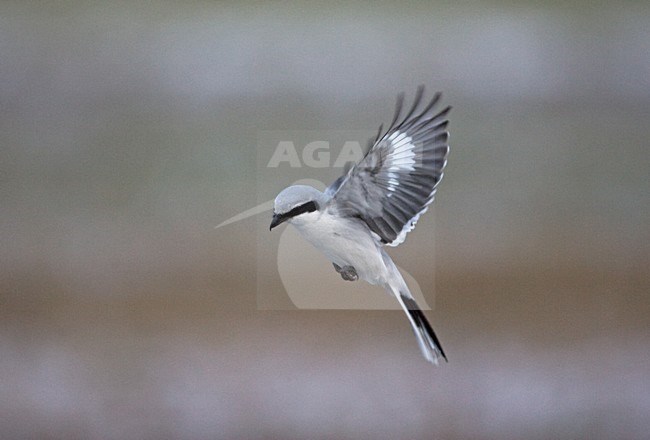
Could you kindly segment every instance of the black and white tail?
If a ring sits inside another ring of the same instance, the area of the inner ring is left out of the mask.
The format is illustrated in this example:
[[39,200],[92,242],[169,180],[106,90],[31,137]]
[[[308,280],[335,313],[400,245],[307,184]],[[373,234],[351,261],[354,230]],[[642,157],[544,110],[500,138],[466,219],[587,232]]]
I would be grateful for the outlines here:
[[406,294],[400,292],[397,298],[408,317],[418,342],[418,344],[423,355],[428,361],[437,365],[440,358],[447,359],[443,349],[435,333],[424,314],[415,300],[411,297],[410,293]]
[[427,319],[410,292],[400,272],[388,254],[382,249],[382,256],[391,278],[385,286],[390,293],[395,296],[408,317],[422,354],[431,363],[438,365],[438,361],[442,358],[447,361],[446,356],[438,339]]

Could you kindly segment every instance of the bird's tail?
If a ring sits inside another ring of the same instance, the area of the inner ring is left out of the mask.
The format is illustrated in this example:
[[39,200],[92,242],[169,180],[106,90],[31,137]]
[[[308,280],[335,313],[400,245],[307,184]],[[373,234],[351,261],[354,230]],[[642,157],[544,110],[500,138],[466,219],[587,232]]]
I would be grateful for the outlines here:
[[386,287],[396,298],[405,312],[411,325],[421,351],[426,360],[436,365],[441,358],[447,361],[444,351],[435,333],[424,314],[411,294],[402,277],[397,268],[388,255],[384,253],[384,259],[390,272],[392,272],[394,282],[388,283]]

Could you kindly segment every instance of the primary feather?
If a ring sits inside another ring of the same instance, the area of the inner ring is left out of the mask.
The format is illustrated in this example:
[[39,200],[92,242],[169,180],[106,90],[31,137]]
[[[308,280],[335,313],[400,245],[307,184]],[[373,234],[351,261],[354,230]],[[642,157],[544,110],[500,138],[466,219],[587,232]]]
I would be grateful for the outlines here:
[[331,205],[342,215],[361,218],[385,245],[396,246],[403,242],[408,232],[412,230],[419,218],[433,201],[438,183],[442,179],[449,149],[446,116],[452,107],[447,107],[438,112],[433,111],[441,96],[438,92],[420,111],[424,90],[421,86],[409,111],[400,119],[404,97],[399,96],[394,118],[388,129],[382,134],[381,127],[373,144],[363,159],[329,187],[325,192],[332,195]]

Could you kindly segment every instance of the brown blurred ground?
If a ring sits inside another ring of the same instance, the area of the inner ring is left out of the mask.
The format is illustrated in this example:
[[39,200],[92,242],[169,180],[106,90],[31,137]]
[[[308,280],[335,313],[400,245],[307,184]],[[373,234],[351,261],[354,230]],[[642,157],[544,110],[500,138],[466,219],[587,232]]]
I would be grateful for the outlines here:
[[246,282],[222,284],[216,275],[195,274],[194,281],[180,278],[175,289],[165,281],[136,297],[87,300],[69,294],[52,279],[16,280],[10,284],[18,293],[33,288],[43,292],[43,298],[30,300],[17,294],[3,297],[3,429],[8,438],[37,437],[163,438],[240,437],[381,437],[496,438],[509,437],[552,438],[569,436],[642,438],[647,400],[647,305],[642,305],[648,278],[598,273],[557,272],[551,279],[539,273],[461,274],[439,270],[436,312],[431,315],[451,361],[436,370],[422,361],[402,315],[398,312],[256,311],[250,297],[236,299]]

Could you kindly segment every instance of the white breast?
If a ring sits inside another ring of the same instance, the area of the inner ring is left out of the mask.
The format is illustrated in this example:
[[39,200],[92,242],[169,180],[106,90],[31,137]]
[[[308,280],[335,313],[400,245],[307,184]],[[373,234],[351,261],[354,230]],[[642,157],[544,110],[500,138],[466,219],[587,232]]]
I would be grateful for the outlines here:
[[387,271],[379,250],[379,245],[372,236],[368,228],[355,219],[344,219],[340,217],[335,217],[326,212],[315,212],[303,214],[290,220],[303,237],[326,256],[330,261],[340,266],[353,266],[360,278],[372,284],[385,284]]

